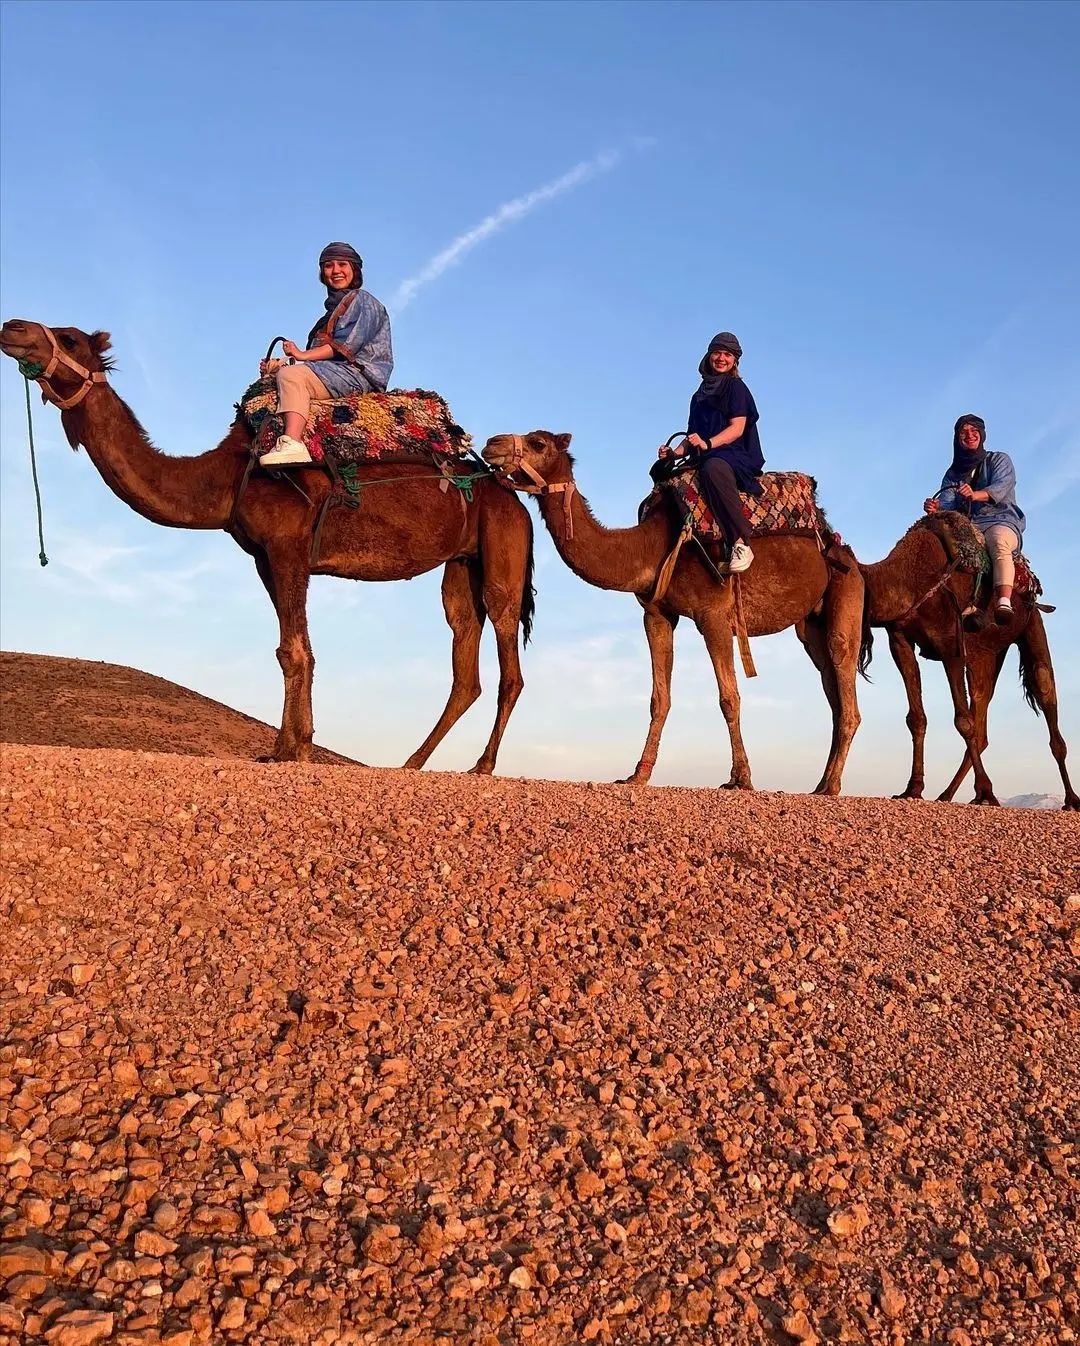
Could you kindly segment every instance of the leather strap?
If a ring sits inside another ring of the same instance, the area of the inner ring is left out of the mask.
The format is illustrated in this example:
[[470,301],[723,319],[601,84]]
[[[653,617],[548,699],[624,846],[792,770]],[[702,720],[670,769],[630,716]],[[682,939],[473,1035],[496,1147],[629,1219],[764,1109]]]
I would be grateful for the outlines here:
[[[48,339],[52,348],[52,356],[48,364],[36,380],[41,388],[42,400],[50,402],[62,410],[71,408],[77,405],[83,400],[94,385],[107,382],[106,375],[100,371],[91,372],[61,350],[52,330],[42,324],[41,328]],[[68,399],[60,397],[47,381],[61,363],[69,368],[84,380],[82,387]]]

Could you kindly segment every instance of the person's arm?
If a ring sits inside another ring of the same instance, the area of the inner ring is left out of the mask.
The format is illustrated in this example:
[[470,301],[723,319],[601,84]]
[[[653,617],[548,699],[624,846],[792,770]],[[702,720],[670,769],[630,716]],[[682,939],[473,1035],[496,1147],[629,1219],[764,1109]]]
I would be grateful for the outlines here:
[[1007,454],[994,454],[990,460],[986,488],[974,491],[967,483],[958,488],[958,495],[975,502],[991,502],[999,504],[1010,499],[1015,492],[1016,470]]
[[732,443],[741,438],[745,430],[747,422],[747,417],[743,415],[734,417],[725,429],[704,442],[706,449],[716,449]]
[[331,359],[334,354],[334,347],[329,344],[321,345],[310,350],[303,350],[290,340],[283,342],[283,349],[286,355],[296,361],[306,362]]
[[942,480],[941,486],[936,495],[927,499],[924,503],[924,511],[929,514],[933,514],[941,510],[950,510],[958,508],[956,485],[946,473]]

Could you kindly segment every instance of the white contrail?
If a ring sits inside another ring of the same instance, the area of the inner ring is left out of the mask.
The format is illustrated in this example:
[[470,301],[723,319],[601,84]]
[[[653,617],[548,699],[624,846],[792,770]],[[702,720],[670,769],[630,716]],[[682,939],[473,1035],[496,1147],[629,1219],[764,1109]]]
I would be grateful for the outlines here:
[[581,162],[558,178],[524,195],[503,204],[473,228],[461,235],[436,255],[417,273],[400,284],[391,302],[391,310],[398,313],[405,308],[423,286],[436,279],[457,262],[470,250],[508,225],[523,218],[540,205],[573,189],[599,174],[611,171],[622,159],[622,151],[600,153],[592,159]]

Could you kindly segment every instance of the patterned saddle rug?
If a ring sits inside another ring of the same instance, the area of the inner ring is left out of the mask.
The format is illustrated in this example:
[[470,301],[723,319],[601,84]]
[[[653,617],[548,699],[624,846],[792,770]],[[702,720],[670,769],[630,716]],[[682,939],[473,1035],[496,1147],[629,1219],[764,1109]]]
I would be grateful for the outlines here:
[[[956,561],[957,569],[980,577],[979,592],[985,583],[987,603],[993,591],[989,582],[992,566],[982,533],[966,515],[950,510],[922,518],[915,526],[928,529],[937,535],[945,547],[951,561]],[[1033,603],[1043,595],[1043,588],[1029,561],[1021,552],[1015,558],[1014,596],[1027,598]]]
[[[816,480],[806,474],[794,472],[769,472],[761,475],[762,495],[756,496],[740,493],[740,500],[752,536],[775,535],[798,535],[815,536],[823,546],[832,531],[816,499]],[[666,491],[674,500],[681,516],[690,519],[695,535],[703,542],[723,540],[724,536],[699,488],[697,469],[686,469],[655,488],[643,503],[639,512],[642,517],[658,504]]]
[[[447,404],[438,394],[421,390],[391,390],[384,393],[372,392],[313,403],[303,441],[315,461],[322,462],[329,456],[337,464],[355,464],[387,458],[416,457],[428,462],[458,459],[471,451],[472,437],[454,421]],[[282,431],[282,419],[278,412],[275,381],[259,379],[246,390],[237,406],[255,438],[255,451],[260,454],[268,450]]]

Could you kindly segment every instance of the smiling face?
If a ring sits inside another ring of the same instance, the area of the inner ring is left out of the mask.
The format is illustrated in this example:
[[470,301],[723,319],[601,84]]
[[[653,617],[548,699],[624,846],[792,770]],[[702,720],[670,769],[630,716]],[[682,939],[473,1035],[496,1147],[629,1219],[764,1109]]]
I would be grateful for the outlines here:
[[713,350],[709,355],[709,366],[714,374],[726,374],[731,372],[736,364],[736,358],[729,350]]
[[354,285],[354,268],[351,262],[340,259],[331,259],[323,264],[321,270],[323,282],[332,290],[341,291],[349,288]]
[[959,443],[966,450],[970,452],[977,451],[982,445],[982,433],[978,427],[971,422],[965,422],[961,427],[959,433]]

